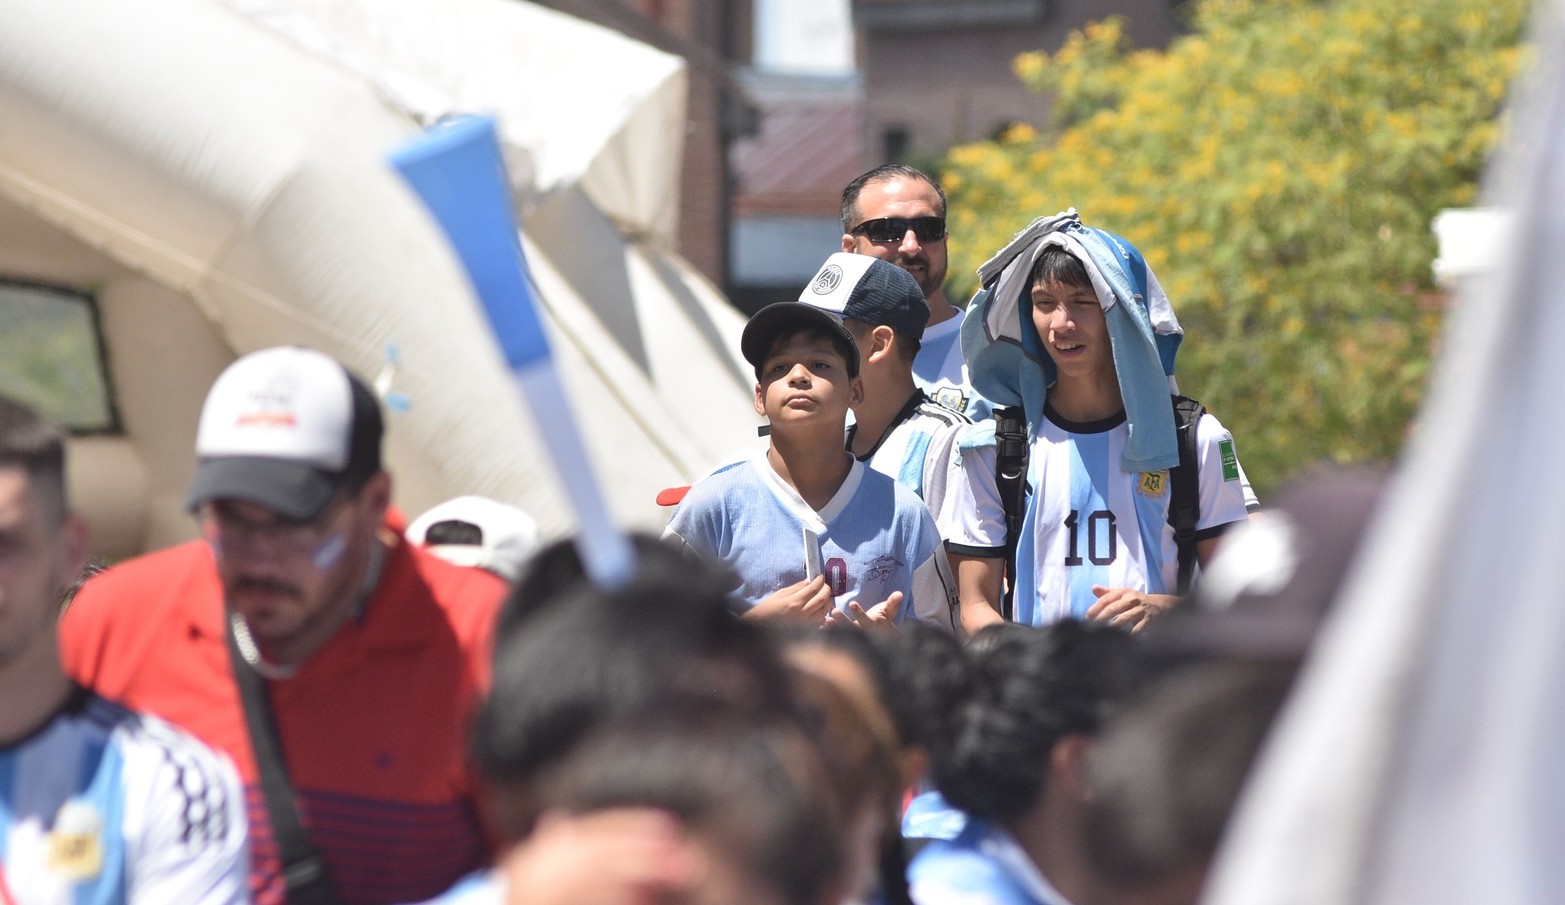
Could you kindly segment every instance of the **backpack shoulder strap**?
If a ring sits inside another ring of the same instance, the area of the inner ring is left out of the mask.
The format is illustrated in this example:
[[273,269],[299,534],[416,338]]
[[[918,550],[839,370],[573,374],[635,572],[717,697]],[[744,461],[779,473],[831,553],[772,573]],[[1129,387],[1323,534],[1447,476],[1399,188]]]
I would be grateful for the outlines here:
[[1174,530],[1178,559],[1177,593],[1182,596],[1188,593],[1197,562],[1196,549],[1196,526],[1200,516],[1199,493],[1199,465],[1196,441],[1197,424],[1206,410],[1199,401],[1180,395],[1173,395],[1173,402],[1178,443],[1179,465],[1170,472],[1170,495],[1169,522]]
[[1021,528],[1028,454],[1028,439],[1026,419],[1022,407],[1018,405],[994,409],[996,453],[996,484],[1003,506],[1006,525],[1005,581],[1001,604],[1001,616],[1009,622],[1013,617],[1013,594],[1017,545]]

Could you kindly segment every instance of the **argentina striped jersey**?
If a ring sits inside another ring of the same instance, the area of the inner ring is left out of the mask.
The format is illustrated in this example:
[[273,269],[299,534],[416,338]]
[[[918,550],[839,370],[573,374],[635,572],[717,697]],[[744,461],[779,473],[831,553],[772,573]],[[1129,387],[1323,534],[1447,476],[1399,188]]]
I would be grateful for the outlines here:
[[[1125,587],[1165,595],[1176,592],[1178,561],[1172,526],[1168,522],[1170,487],[1168,471],[1136,473],[1122,471],[1119,464],[1128,429],[1124,414],[1093,423],[1070,423],[1047,406],[1030,448],[1028,468],[1029,497],[1018,545],[1016,620],[1041,626],[1069,616],[1081,618],[1096,600],[1092,586]],[[1216,537],[1229,525],[1246,519],[1245,497],[1231,436],[1213,415],[1204,414],[1197,426],[1200,514],[1196,527],[1198,540]]]
[[26,905],[109,905],[117,903],[225,903],[247,901],[247,828],[237,776],[229,761],[157,718],[136,714],[79,688],[62,711],[38,732],[0,752],[0,900]]

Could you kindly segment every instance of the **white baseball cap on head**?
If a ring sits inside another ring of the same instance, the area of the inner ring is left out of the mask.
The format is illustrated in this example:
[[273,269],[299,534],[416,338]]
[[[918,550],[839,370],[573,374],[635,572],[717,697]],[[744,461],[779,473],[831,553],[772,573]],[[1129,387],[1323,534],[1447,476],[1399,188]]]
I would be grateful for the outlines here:
[[902,268],[879,258],[851,253],[838,252],[829,256],[810,283],[801,291],[798,301],[830,312],[841,318],[850,318],[875,326],[889,326],[898,334],[921,338],[931,314],[926,298],[915,280]]
[[524,563],[539,545],[539,531],[535,520],[521,508],[484,497],[465,495],[443,502],[424,512],[408,526],[405,535],[409,541],[448,561],[460,565],[484,568],[512,582],[517,578]]
[[363,482],[380,469],[380,446],[383,429],[378,402],[366,385],[328,354],[302,347],[278,347],[250,353],[233,362],[216,380],[203,405],[196,441],[198,465],[186,497],[191,510],[210,500],[236,499],[261,505],[288,519],[302,521],[316,517],[345,485]]

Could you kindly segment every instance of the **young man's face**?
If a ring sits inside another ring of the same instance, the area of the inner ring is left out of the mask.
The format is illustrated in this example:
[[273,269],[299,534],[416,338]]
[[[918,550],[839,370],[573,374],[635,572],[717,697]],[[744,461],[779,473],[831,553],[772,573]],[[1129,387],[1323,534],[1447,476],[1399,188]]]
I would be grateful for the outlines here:
[[26,470],[18,465],[0,465],[0,671],[29,655],[54,657],[57,643],[54,627],[58,618],[62,593],[80,572],[85,556],[85,536],[79,521],[55,511],[42,498]]
[[[842,251],[873,256],[902,267],[915,279],[927,298],[942,290],[947,270],[947,239],[944,235],[935,240],[921,242],[912,230],[906,230],[894,241],[876,243],[864,235],[843,234]],[[896,177],[864,185],[854,206],[857,223],[883,218],[944,217],[938,194],[930,183],[915,178]]]
[[1104,313],[1094,289],[1054,281],[1034,283],[1030,291],[1033,323],[1062,381],[1098,377],[1113,371],[1112,351]]
[[826,337],[799,333],[776,345],[763,361],[755,391],[755,412],[768,418],[773,425],[819,420],[845,422],[847,409],[862,399],[862,382],[857,378],[850,378],[842,355]]

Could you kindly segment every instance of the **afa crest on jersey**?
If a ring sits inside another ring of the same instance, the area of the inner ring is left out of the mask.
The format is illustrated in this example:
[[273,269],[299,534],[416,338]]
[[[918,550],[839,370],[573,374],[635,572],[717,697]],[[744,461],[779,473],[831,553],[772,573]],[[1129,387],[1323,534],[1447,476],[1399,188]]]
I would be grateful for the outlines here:
[[1166,493],[1168,484],[1168,470],[1164,470],[1140,473],[1136,486],[1136,491],[1144,496],[1154,498],[1160,498]]
[[934,402],[947,408],[959,412],[966,411],[967,396],[960,387],[948,386],[941,386],[934,391],[932,398]]
[[93,878],[101,872],[103,864],[102,819],[96,808],[80,800],[65,802],[58,813],[48,839],[48,863],[51,870],[60,875],[77,880]]

